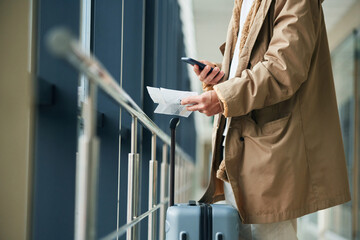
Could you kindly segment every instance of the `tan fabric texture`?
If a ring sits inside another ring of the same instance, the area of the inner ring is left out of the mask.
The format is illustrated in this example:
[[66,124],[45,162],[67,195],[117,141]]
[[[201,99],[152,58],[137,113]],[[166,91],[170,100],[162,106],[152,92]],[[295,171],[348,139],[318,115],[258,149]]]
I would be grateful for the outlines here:
[[211,177],[208,188],[200,201],[212,203],[224,199],[223,181],[216,177],[221,161],[222,136],[225,125],[225,117],[229,117],[229,130],[225,138],[224,155],[225,175],[232,187],[241,218],[244,223],[272,223],[297,218],[303,215],[350,201],[350,193],[332,73],[330,56],[322,8],[320,0],[311,1],[305,0],[262,0],[251,25],[248,30],[248,35],[239,56],[239,62],[235,77],[228,80],[233,42],[235,38],[233,34],[234,15],[228,28],[223,60],[221,66],[225,74],[223,80],[213,87],[224,106],[224,113],[215,116],[212,142],[213,146]]
[[216,177],[219,179],[224,180],[222,181],[228,182],[228,179],[226,171],[225,161],[223,160],[222,160],[216,173]]

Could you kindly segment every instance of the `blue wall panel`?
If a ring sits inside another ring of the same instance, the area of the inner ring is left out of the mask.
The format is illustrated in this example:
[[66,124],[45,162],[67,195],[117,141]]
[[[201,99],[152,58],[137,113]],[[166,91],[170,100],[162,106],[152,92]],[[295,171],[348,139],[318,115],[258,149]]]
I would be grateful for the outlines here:
[[[38,5],[38,30],[37,79],[36,86],[38,90],[37,94],[35,144],[34,191],[32,230],[32,239],[72,239],[74,231],[75,173],[75,163],[77,139],[77,95],[78,73],[66,63],[50,55],[46,49],[44,39],[47,32],[52,28],[59,25],[68,27],[76,36],[79,31],[79,1],[59,1],[41,0]],[[51,95],[52,101],[44,103],[41,98],[45,95]],[[42,86],[53,86],[54,90],[52,95],[50,88]]]
[[[97,235],[101,237],[115,230],[116,230],[117,208],[117,193],[118,189],[117,185],[118,181],[119,131],[120,109],[118,105],[105,94],[99,90],[97,111],[104,115],[102,127],[98,127],[97,131],[100,141],[100,158],[98,206]],[[93,53],[114,78],[120,84],[121,48],[121,33],[122,11],[122,5],[121,1],[107,0],[94,0],[92,8],[92,36],[91,47]]]

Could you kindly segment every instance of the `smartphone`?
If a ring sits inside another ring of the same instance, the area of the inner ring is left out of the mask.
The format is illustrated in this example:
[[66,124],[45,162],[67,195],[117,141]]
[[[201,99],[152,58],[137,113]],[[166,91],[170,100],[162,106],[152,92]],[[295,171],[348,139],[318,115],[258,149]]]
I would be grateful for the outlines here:
[[[194,65],[198,65],[200,70],[203,70],[206,66],[206,64],[204,64],[198,61],[191,58],[186,57],[182,57],[181,60],[189,64]],[[209,75],[212,72],[213,68],[212,67],[208,73]]]

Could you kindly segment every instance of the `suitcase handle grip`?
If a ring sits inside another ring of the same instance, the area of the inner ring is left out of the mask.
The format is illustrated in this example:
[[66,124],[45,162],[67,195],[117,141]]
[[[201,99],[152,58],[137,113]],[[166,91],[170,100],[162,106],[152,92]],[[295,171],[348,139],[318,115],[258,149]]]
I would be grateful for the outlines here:
[[175,175],[174,177],[175,171],[175,156],[176,136],[175,131],[180,121],[180,119],[178,118],[172,118],[169,123],[171,131],[171,141],[170,164],[170,194],[169,205],[172,206],[174,205],[174,190],[175,182],[174,184],[175,179]]
[[175,129],[178,125],[180,123],[180,119],[178,118],[172,118],[170,121],[169,126],[170,124],[170,129],[172,130],[176,130]]

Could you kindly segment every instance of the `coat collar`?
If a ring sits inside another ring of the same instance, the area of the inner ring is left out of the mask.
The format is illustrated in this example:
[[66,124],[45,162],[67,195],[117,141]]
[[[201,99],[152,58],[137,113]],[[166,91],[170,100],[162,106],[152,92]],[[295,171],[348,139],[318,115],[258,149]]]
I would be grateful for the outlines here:
[[[236,75],[239,76],[243,70],[247,67],[248,62],[250,58],[250,55],[263,23],[271,4],[273,0],[262,0],[261,4],[258,10],[253,24],[251,28],[243,49],[239,57],[239,66],[238,64]],[[232,17],[228,28],[227,37],[222,65],[225,72],[225,78],[223,79],[228,79],[229,75],[229,68],[231,60],[231,52],[230,54],[233,38],[232,27],[232,23],[235,19]]]
[[236,75],[239,76],[244,69],[248,66],[248,63],[250,59],[250,56],[256,40],[260,31],[271,4],[273,0],[263,0],[256,15],[254,22],[251,28],[243,49],[240,54],[239,59],[239,66],[238,64]]

